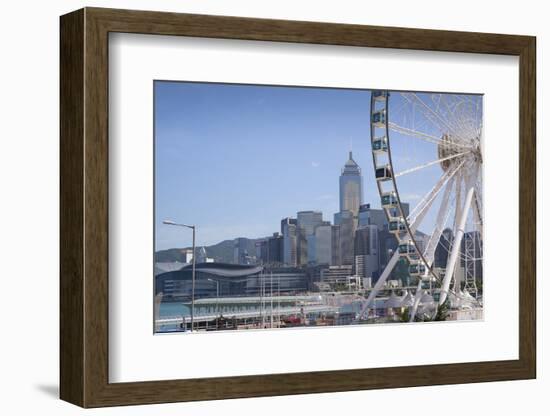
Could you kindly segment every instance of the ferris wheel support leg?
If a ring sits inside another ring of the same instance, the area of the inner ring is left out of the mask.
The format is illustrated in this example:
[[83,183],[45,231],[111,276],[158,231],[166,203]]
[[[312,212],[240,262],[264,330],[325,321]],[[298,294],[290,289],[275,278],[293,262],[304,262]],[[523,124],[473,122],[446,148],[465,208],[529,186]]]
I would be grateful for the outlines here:
[[471,187],[468,191],[462,211],[456,235],[453,241],[453,246],[449,260],[447,264],[445,276],[442,285],[439,303],[441,306],[446,300],[451,280],[453,275],[457,260],[459,256],[461,245],[464,234],[464,229],[468,215],[468,213],[472,200],[474,192],[474,187]]
[[443,199],[438,212],[435,229],[429,241],[426,249],[424,253],[424,256],[428,262],[428,265],[432,266],[434,262],[435,251],[439,243],[443,230],[444,223],[445,223],[447,218],[445,216],[449,202],[449,197],[453,182],[452,178],[447,184],[443,195]]
[[385,283],[391,272],[397,263],[400,257],[398,249],[396,250],[389,261],[386,267],[373,288],[360,312],[359,316],[362,318],[378,293]]
[[414,321],[417,311],[422,295],[422,280],[420,277],[417,289],[415,293],[415,299],[409,319],[409,322],[414,322]]

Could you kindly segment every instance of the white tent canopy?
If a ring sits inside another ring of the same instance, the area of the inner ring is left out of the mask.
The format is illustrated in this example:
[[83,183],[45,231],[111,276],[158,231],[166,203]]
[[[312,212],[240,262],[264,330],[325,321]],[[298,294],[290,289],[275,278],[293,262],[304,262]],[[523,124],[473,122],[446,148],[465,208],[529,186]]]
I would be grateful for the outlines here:
[[404,298],[398,297],[393,291],[390,296],[386,301],[384,305],[385,308],[401,308],[403,299]]

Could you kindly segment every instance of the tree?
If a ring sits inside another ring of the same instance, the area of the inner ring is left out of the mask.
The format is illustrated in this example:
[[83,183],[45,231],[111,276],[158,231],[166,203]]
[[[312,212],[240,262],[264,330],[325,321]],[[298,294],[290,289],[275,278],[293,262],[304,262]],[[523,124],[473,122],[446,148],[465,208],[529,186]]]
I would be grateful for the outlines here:
[[433,320],[436,321],[444,321],[448,318],[449,314],[450,302],[448,298],[447,298],[443,304],[439,306],[436,314]]
[[483,292],[483,279],[479,277],[477,277],[476,280],[476,286],[478,290],[478,294],[480,294],[480,296]]
[[400,322],[405,322],[405,323],[410,321],[410,308],[404,308],[404,310],[400,313],[399,318],[400,316]]

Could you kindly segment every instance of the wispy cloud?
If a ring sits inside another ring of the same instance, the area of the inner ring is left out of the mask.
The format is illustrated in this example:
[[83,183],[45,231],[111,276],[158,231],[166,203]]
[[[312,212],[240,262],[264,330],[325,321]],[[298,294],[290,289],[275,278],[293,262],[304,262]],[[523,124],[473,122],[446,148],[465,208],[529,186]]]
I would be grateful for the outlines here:
[[315,161],[312,161],[311,164],[312,167],[315,168],[319,167],[320,165],[320,163]]
[[330,194],[323,194],[325,195],[321,195],[317,197],[316,196],[316,200],[321,201],[325,201],[334,199],[334,195]]

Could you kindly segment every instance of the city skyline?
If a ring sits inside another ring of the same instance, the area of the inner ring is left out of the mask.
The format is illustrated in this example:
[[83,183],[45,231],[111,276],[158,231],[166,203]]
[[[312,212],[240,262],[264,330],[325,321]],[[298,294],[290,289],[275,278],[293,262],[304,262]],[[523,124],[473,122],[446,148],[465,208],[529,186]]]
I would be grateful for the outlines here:
[[[240,235],[214,242],[211,244],[197,244],[198,247],[204,247],[210,245],[214,245],[223,241],[233,240],[238,244],[238,240],[244,239],[255,240],[267,240],[275,234],[284,235],[282,221],[289,220],[300,221],[300,217],[304,217],[313,215],[319,217],[314,220],[306,219],[311,222],[307,231],[307,235],[315,234],[315,231],[318,226],[340,226],[346,219],[347,212],[352,212],[350,219],[354,218],[356,222],[354,226],[350,226],[350,234],[354,234],[357,228],[361,225],[365,226],[367,219],[361,220],[361,212],[375,210],[380,215],[384,216],[382,208],[374,208],[374,204],[363,200],[363,179],[360,167],[353,158],[351,149],[348,153],[348,160],[343,164],[339,178],[339,182],[338,201],[340,210],[331,214],[327,214],[321,210],[311,209],[297,211],[288,216],[281,219],[281,229],[274,228],[270,233],[260,236],[246,236]],[[409,202],[403,201],[404,206],[407,211],[409,210]],[[174,246],[169,248],[190,248],[187,246],[178,247]],[[239,259],[234,262],[239,263]],[[291,255],[287,253],[287,257]],[[385,222],[385,216],[383,222]]]

